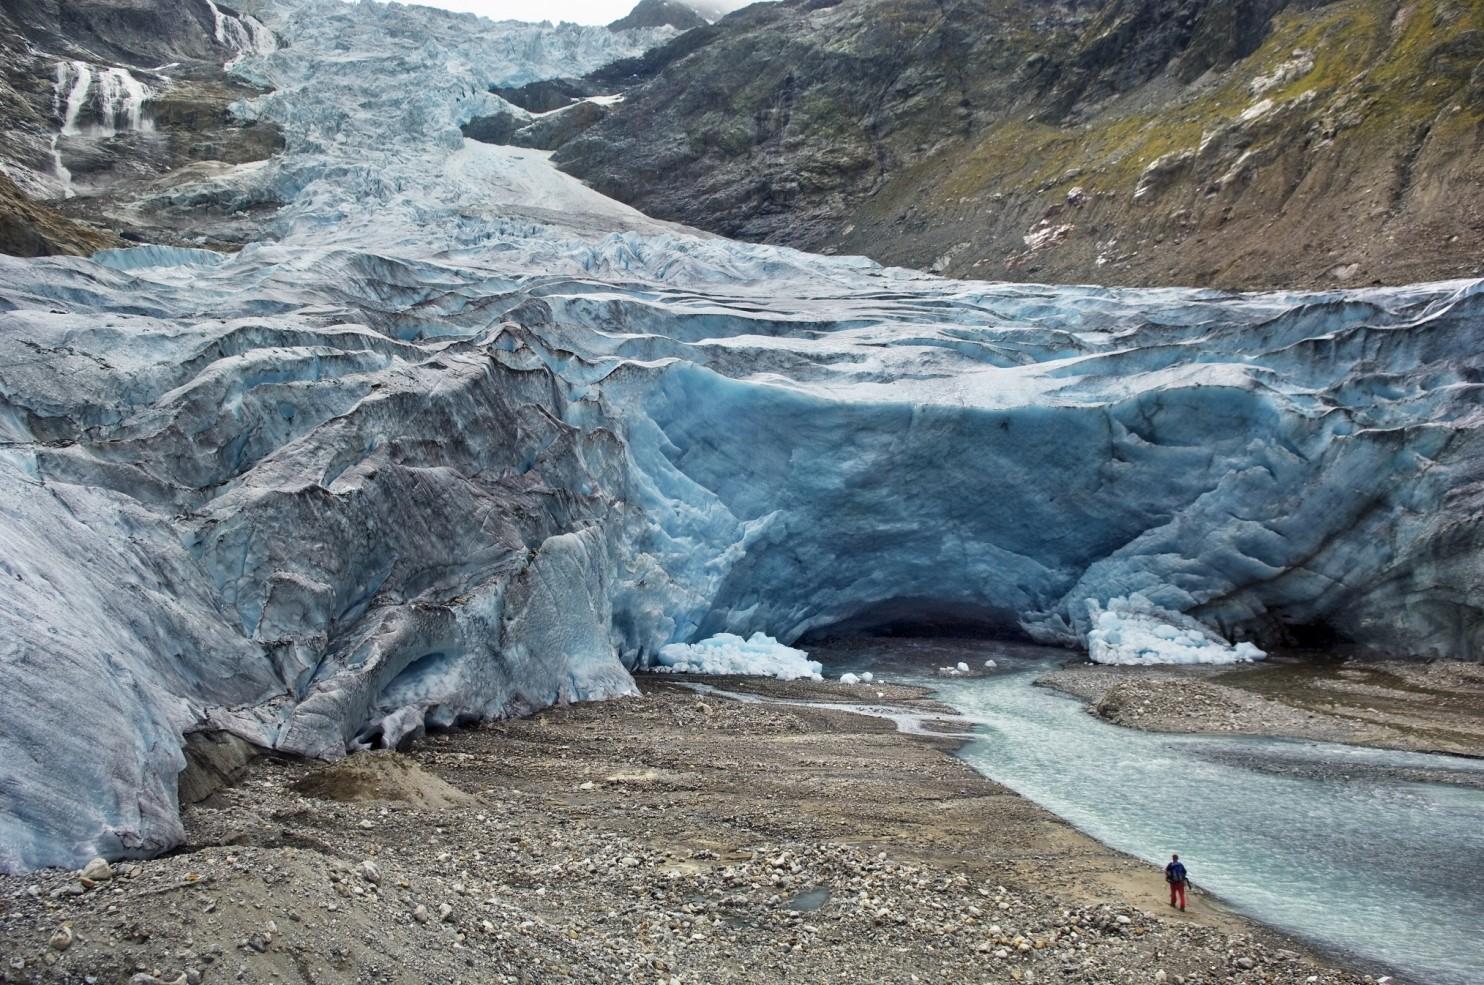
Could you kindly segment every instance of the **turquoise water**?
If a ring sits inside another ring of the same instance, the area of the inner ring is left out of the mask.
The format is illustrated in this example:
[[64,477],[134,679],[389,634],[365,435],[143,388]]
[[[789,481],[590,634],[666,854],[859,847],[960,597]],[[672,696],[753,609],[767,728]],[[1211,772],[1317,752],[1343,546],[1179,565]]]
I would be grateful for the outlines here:
[[[811,649],[831,673],[871,670],[891,682],[926,684],[977,724],[977,735],[959,754],[977,770],[1051,810],[1107,845],[1160,865],[1178,850],[1196,886],[1271,926],[1416,981],[1442,985],[1481,985],[1484,975],[1484,790],[1440,782],[1418,782],[1418,777],[1484,773],[1484,761],[1299,741],[1144,733],[1107,724],[1084,710],[1080,701],[1033,685],[1034,678],[1067,659],[1065,652],[975,641],[868,640]],[[932,668],[964,660],[977,669],[992,657],[1001,670],[982,678],[933,677]]]

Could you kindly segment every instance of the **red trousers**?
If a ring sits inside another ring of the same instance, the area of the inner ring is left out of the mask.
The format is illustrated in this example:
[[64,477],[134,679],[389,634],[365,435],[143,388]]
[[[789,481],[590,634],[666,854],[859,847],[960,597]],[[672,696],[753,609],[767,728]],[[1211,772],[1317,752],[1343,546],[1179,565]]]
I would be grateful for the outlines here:
[[1185,883],[1182,881],[1172,881],[1169,883],[1170,891],[1170,906],[1176,906],[1178,896],[1178,905],[1181,910],[1185,910]]

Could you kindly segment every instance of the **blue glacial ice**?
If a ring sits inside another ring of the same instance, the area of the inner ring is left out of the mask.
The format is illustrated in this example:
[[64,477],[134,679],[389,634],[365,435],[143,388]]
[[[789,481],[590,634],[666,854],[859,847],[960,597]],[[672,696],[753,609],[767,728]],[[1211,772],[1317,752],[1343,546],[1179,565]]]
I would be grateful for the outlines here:
[[1342,293],[1257,295],[972,283],[722,239],[649,219],[555,172],[542,152],[466,142],[458,125],[502,107],[489,86],[582,71],[656,40],[570,26],[495,24],[409,6],[285,0],[248,6],[285,44],[238,59],[232,71],[274,88],[237,109],[285,128],[284,154],[159,191],[169,201],[265,211],[261,239],[231,257],[154,246],[82,259],[0,260],[0,781],[0,870],[160,852],[181,839],[175,789],[184,732],[222,728],[281,751],[328,758],[466,721],[635,691],[629,670],[658,662],[665,646],[762,632],[788,645],[810,630],[877,619],[960,619],[1054,643],[1084,647],[1094,626],[1088,603],[1132,598],[1259,647],[1308,626],[1391,653],[1477,657],[1484,642],[1479,381],[1484,372],[1484,297],[1477,282]]

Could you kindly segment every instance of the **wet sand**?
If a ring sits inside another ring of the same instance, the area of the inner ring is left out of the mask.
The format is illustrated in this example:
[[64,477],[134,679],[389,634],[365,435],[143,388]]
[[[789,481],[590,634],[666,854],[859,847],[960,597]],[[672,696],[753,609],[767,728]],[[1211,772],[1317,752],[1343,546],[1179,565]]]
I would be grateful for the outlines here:
[[[169,858],[115,865],[115,878],[85,890],[76,873],[48,872],[0,880],[0,973],[6,982],[466,982],[1227,983],[1358,985],[1364,976],[1317,962],[1297,946],[1194,893],[1188,913],[1169,910],[1158,870],[1107,849],[951,757],[953,738],[902,736],[889,722],[837,710],[703,698],[672,677],[644,676],[642,698],[555,708],[534,717],[430,736],[406,754],[372,753],[328,765],[260,757],[236,782],[184,813],[192,844]],[[862,690],[839,685],[708,678],[706,683],[790,699],[859,701]],[[913,688],[881,687],[884,700],[950,718]]]

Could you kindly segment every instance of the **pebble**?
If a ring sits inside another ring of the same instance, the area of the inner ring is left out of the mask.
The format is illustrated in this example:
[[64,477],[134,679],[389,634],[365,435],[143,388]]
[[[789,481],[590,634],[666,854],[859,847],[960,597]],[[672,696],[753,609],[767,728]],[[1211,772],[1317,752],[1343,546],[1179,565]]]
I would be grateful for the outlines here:
[[378,885],[382,882],[382,877],[379,869],[374,862],[368,859],[362,862],[359,868],[360,874],[365,881],[373,885]]
[[430,915],[426,907],[419,903],[412,912],[413,919],[420,924],[427,924],[430,919]]
[[68,926],[64,925],[53,934],[49,941],[50,948],[59,953],[64,952],[72,945],[75,938],[73,930]]

